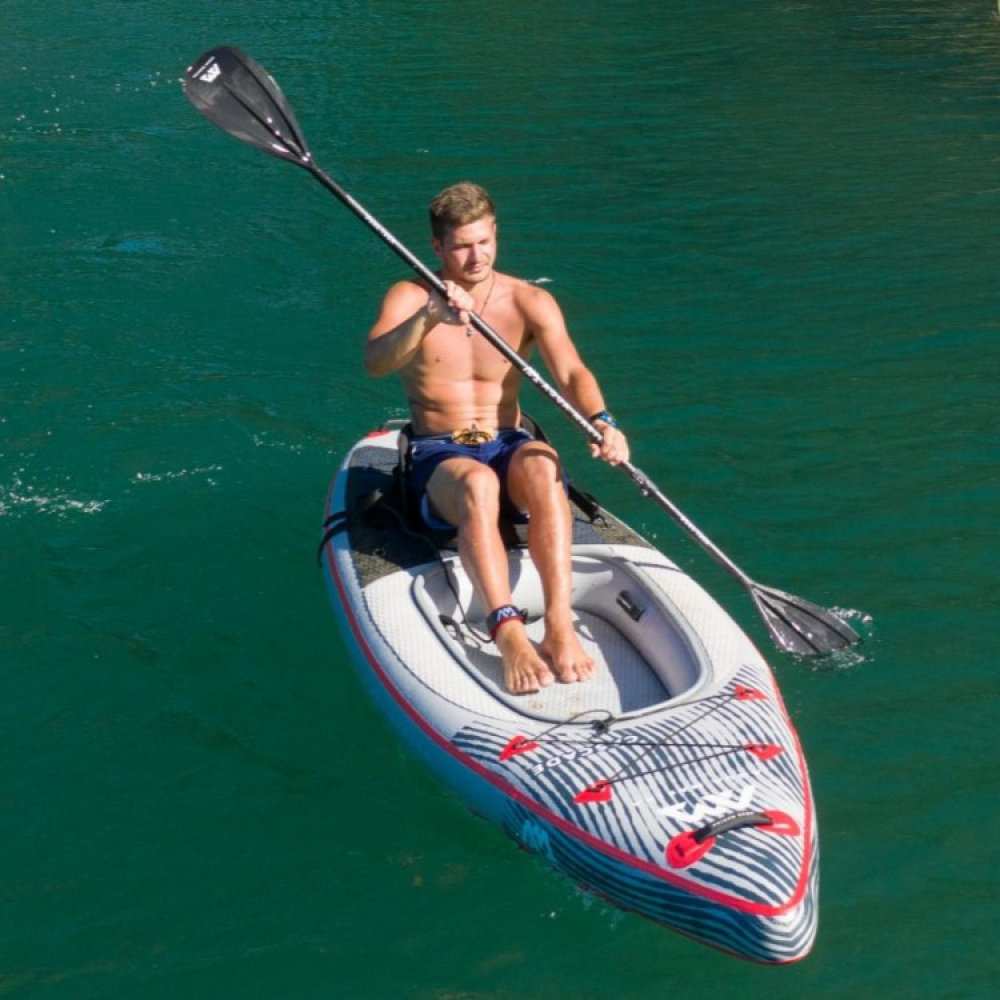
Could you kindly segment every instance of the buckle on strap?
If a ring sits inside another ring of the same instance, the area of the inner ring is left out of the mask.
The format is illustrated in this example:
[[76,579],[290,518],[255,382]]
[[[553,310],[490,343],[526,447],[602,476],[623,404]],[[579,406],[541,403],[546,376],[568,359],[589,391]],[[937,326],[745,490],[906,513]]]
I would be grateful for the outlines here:
[[452,432],[451,438],[454,443],[474,446],[489,442],[493,440],[497,437],[497,433],[494,429],[488,428],[479,428],[475,423],[469,427],[456,430]]

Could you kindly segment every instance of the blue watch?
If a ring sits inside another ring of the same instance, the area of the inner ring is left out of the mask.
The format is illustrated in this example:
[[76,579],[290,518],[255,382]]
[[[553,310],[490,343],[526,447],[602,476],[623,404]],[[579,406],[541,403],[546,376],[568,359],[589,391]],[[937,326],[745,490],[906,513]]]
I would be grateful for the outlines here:
[[588,418],[589,422],[593,424],[599,421],[604,423],[611,427],[616,428],[618,427],[618,423],[614,416],[610,414],[607,410],[603,410],[594,414]]

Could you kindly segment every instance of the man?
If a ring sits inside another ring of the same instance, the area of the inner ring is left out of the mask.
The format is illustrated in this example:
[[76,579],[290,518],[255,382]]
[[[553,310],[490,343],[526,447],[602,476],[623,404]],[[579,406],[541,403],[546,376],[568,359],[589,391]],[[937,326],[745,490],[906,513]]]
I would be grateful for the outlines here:
[[[439,261],[446,299],[415,279],[397,283],[388,290],[366,344],[365,367],[372,377],[399,372],[409,403],[415,435],[410,454],[410,483],[426,521],[457,527],[458,553],[485,607],[493,610],[486,621],[502,658],[505,684],[514,693],[530,693],[555,682],[585,681],[595,670],[573,629],[571,606],[571,558],[572,520],[557,452],[520,429],[518,395],[521,373],[491,344],[468,326],[470,312],[478,313],[525,360],[537,346],[558,389],[602,434],[601,444],[591,444],[592,453],[615,465],[629,457],[627,441],[608,413],[596,379],[581,361],[556,301],[546,290],[494,270],[497,248],[496,212],[488,193],[476,184],[462,183],[445,189],[430,205],[432,248]],[[528,519],[528,549],[541,578],[545,600],[544,637],[536,650],[517,611],[512,605],[507,558],[497,521],[505,508]]]

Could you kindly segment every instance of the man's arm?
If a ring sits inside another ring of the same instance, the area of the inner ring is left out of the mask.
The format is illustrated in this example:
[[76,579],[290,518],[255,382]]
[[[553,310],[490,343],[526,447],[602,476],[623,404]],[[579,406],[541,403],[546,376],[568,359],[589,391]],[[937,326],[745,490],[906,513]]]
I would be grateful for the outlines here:
[[[607,410],[601,389],[594,375],[584,364],[568,331],[561,310],[553,297],[546,291],[535,286],[528,286],[525,305],[530,326],[543,359],[558,389],[581,414],[589,418]],[[629,459],[628,441],[618,428],[602,420],[594,420],[595,427],[602,433],[602,444],[591,444],[591,453],[613,464]]]
[[398,283],[390,288],[382,302],[377,320],[369,332],[365,348],[364,363],[369,376],[379,377],[393,373],[406,365],[417,352],[427,334],[442,322],[454,324],[466,323],[472,304],[471,298],[463,289],[449,281],[444,283],[449,295],[447,303],[435,292],[430,292],[416,281],[409,280]]
[[376,377],[385,376],[401,368],[413,357],[426,335],[439,321],[427,291],[414,281],[402,281],[391,287],[383,300],[375,323],[368,334],[364,357],[365,368],[369,375]]

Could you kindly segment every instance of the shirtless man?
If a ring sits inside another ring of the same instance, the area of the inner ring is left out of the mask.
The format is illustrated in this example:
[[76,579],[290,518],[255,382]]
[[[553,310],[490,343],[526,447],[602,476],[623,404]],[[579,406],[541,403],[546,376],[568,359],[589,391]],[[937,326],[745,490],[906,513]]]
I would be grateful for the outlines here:
[[[488,194],[476,184],[460,183],[446,189],[430,204],[432,247],[441,264],[439,273],[448,295],[446,300],[418,280],[404,280],[389,288],[366,343],[365,366],[372,377],[399,372],[410,407],[415,438],[411,450],[411,488],[420,495],[421,511],[432,527],[439,520],[457,528],[459,555],[485,607],[493,610],[486,621],[503,660],[505,685],[514,693],[528,693],[555,682],[585,681],[595,670],[573,629],[571,609],[571,516],[560,462],[555,450],[520,430],[518,395],[521,373],[490,343],[468,326],[469,313],[476,312],[526,361],[536,345],[558,389],[602,433],[601,445],[591,444],[592,454],[616,465],[629,457],[627,440],[608,413],[597,382],[578,355],[556,301],[546,290],[494,270],[497,248],[495,208]],[[545,634],[538,650],[529,639],[517,610],[512,606],[507,556],[498,526],[499,513],[506,507],[527,517],[529,551],[541,578],[545,601]]]

